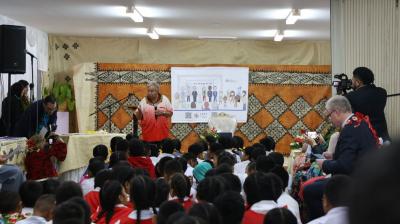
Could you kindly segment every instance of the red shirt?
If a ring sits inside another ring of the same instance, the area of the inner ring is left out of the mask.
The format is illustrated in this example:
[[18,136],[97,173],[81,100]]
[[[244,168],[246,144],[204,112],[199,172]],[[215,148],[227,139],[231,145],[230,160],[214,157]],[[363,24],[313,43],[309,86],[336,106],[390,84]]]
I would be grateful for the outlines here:
[[[132,209],[125,206],[121,204],[117,204],[114,209],[114,213],[111,219],[110,220],[109,224],[119,223],[122,224],[128,224],[132,223],[127,219],[128,215],[132,212]],[[92,214],[91,218],[94,223],[101,224],[106,224],[106,214],[103,214],[101,218],[99,219],[98,220],[98,215],[100,212],[100,208],[96,213]]]
[[251,210],[246,210],[244,214],[242,224],[263,224],[264,219],[265,215],[263,214],[257,213]]
[[193,205],[193,203],[191,199],[192,198],[187,197],[186,196],[182,204],[179,200],[180,199],[173,199],[171,200],[179,203],[184,207],[184,208],[187,213]]
[[92,214],[96,213],[97,209],[100,205],[99,190],[98,191],[97,188],[95,190],[91,191],[84,196],[85,201],[87,202],[91,210],[91,214]]
[[[148,104],[146,96],[140,101],[139,107],[141,111],[143,116],[140,122],[141,127],[142,131],[142,137],[144,141],[153,142],[161,141],[169,136],[170,122],[170,118],[165,116],[155,116],[155,105]],[[162,95],[161,100],[157,105],[157,110],[164,111],[172,112],[172,107],[167,97]]]
[[[26,177],[30,180],[34,180],[58,176],[57,172],[51,160],[52,155],[59,161],[64,161],[66,157],[67,151],[67,145],[62,142],[56,142],[47,150],[41,149],[37,151],[31,151],[26,154],[25,163],[25,167],[27,172]],[[29,146],[29,140],[28,143]]]
[[148,171],[149,174],[152,179],[154,179],[156,178],[155,169],[154,165],[149,157],[139,156],[130,156],[128,159],[128,161],[133,167],[138,168],[142,168]]

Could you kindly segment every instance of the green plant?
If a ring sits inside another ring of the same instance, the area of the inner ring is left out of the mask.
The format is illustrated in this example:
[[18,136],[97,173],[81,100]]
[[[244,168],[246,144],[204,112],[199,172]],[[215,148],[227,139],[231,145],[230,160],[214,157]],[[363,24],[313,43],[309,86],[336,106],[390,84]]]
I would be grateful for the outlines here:
[[49,95],[53,95],[56,99],[59,106],[60,104],[66,103],[68,112],[69,111],[73,111],[75,106],[75,100],[73,94],[72,86],[69,84],[70,78],[68,77],[65,79],[67,83],[59,83],[55,81],[54,80],[53,85],[51,89],[44,88],[44,94],[45,96]]

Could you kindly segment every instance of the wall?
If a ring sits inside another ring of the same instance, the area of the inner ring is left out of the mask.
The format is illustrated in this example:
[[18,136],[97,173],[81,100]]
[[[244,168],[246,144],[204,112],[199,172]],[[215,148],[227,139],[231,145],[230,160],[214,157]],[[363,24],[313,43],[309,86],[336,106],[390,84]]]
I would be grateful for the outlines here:
[[[37,74],[44,74],[48,69],[48,35],[44,32],[33,27],[28,26],[10,18],[0,15],[0,25],[7,24],[11,25],[15,25],[26,26],[26,49],[33,54],[38,58],[37,62],[35,58],[33,65],[34,69],[34,79],[35,89],[34,91],[36,100],[39,94],[41,82],[38,78]],[[31,61],[30,56],[26,55],[26,73],[19,75],[13,75],[11,81],[13,83],[19,80],[24,79],[31,83],[32,82]],[[8,78],[7,74],[1,74],[0,83],[0,101],[1,103],[8,91]]]
[[[399,0],[331,0],[331,7],[332,73],[334,74],[343,72],[351,76],[352,72],[356,67],[363,66],[371,68],[375,75],[375,84],[386,89],[388,94],[399,93],[400,89],[400,21]],[[388,124],[389,132],[392,136],[400,136],[400,127],[399,123],[400,117],[400,96],[388,98],[387,105],[385,111]]]
[[330,65],[330,45],[329,41],[284,41],[280,43],[271,41],[231,40],[188,40],[166,39],[154,40],[146,39],[77,37],[49,35],[49,52],[50,56],[49,73],[54,75],[57,79],[61,79],[67,75],[72,75],[72,66],[86,62],[115,62],[138,63],[175,64],[278,64],[301,65]]

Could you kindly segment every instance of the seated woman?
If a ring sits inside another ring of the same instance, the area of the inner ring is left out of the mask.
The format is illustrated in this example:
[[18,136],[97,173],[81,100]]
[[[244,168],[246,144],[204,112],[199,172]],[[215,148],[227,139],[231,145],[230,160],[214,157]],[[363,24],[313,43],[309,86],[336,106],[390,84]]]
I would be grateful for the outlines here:
[[67,146],[57,135],[53,134],[49,136],[47,142],[43,137],[39,135],[35,135],[30,138],[27,143],[28,147],[28,151],[26,155],[25,162],[25,167],[27,172],[26,177],[30,180],[35,180],[58,176],[58,175],[52,160],[54,158],[59,161],[64,161],[66,157],[67,151]]
[[91,218],[93,222],[98,224],[115,223],[122,223],[120,224],[129,223],[126,218],[133,210],[125,205],[129,202],[129,197],[120,182],[112,180],[106,182],[103,186],[100,191],[100,203],[101,209],[97,212],[93,214]]

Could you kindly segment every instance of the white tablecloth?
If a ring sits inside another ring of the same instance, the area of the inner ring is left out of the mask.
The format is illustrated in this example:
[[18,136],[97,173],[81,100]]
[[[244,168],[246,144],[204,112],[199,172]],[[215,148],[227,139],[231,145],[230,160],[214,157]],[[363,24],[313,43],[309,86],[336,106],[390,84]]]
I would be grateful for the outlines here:
[[93,156],[92,151],[95,146],[99,144],[103,144],[110,148],[110,141],[113,137],[118,136],[125,138],[126,134],[114,133],[107,134],[99,133],[94,134],[69,134],[60,136],[67,145],[67,155],[65,161],[61,162],[59,169],[59,174],[85,167],[87,166],[89,161]]

